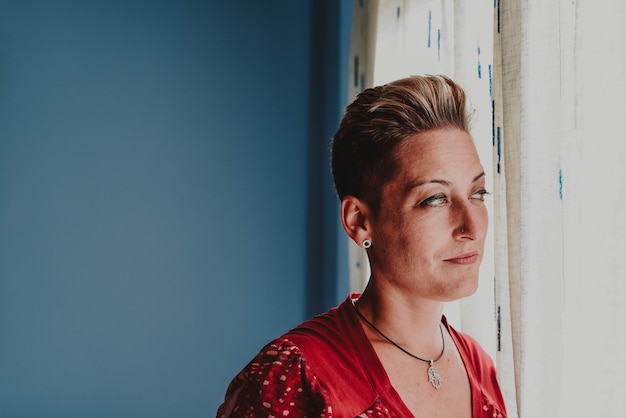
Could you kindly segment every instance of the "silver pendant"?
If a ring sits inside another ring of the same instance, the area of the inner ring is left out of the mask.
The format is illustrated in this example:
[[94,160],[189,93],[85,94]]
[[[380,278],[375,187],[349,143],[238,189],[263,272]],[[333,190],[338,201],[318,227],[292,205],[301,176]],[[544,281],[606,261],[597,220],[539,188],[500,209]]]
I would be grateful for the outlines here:
[[430,367],[428,368],[428,372],[429,382],[435,389],[439,389],[440,388],[442,383],[442,379],[437,368],[435,368],[433,360],[430,360]]

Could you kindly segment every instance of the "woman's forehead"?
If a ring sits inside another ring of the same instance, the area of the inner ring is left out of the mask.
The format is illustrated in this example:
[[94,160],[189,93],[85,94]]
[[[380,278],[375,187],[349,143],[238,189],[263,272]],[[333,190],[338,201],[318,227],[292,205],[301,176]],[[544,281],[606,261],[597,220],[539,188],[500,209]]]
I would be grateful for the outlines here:
[[[417,178],[411,181],[427,181],[431,177],[435,178],[452,170],[457,171],[462,168],[466,168],[471,171],[481,166],[477,151],[470,135],[464,131],[457,129],[448,129],[427,132],[408,138],[394,150],[394,158],[396,162],[397,175]],[[479,173],[472,173],[468,175],[476,175]]]

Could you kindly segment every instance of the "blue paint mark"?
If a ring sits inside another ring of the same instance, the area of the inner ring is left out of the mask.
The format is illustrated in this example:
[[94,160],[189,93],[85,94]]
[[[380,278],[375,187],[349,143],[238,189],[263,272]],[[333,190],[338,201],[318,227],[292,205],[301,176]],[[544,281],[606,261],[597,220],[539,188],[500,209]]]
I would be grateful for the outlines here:
[[559,196],[562,201],[563,198],[563,178],[562,169],[559,169]]
[[432,20],[433,14],[432,10],[429,10],[428,13],[428,46],[430,49],[430,34],[432,27]]
[[354,58],[354,62],[353,81],[354,87],[358,87],[359,77],[359,56],[357,55],[356,54]]
[[440,55],[441,49],[441,31],[439,28],[437,32],[438,36],[437,43],[438,57],[438,61],[440,61],[441,57],[441,53]]
[[489,85],[489,90],[491,101],[491,109],[492,115],[491,113],[492,125],[492,146],[496,145],[495,144],[495,101],[493,98],[493,90],[492,65],[490,64],[488,65]]
[[477,48],[478,64],[477,63],[478,67],[477,70],[478,74],[478,78],[481,79],[482,77],[481,70],[480,53],[480,47]]
[[397,19],[399,19],[401,15],[401,8],[399,7],[397,7]]
[[501,353],[501,307],[502,306],[498,305],[497,310],[497,351]]
[[496,0],[497,2],[497,32],[500,33],[500,9],[501,11],[500,4],[500,0]]
[[501,127],[497,126],[497,133],[496,137],[497,143],[497,173],[501,173]]
[[491,110],[492,138],[492,146],[496,145],[495,144],[495,103],[493,99],[491,101]]
[[492,70],[492,66],[490,63],[488,66],[489,85],[489,91],[490,97],[492,100],[492,105],[493,103],[493,91],[492,89],[493,85]]

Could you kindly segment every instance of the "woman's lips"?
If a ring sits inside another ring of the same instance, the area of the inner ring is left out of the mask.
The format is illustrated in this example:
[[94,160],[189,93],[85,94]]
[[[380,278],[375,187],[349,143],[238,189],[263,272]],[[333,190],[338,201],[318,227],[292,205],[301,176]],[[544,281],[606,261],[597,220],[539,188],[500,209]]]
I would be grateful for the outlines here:
[[476,252],[472,252],[470,253],[466,253],[450,259],[446,259],[445,261],[461,265],[467,265],[475,263],[478,259],[478,253]]

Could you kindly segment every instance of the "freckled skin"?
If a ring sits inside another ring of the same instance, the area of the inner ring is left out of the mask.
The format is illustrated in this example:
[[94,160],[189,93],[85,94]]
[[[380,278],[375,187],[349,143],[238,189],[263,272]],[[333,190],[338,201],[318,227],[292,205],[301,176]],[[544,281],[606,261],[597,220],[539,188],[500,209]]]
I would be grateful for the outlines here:
[[447,301],[459,299],[475,292],[478,282],[478,270],[483,253],[488,220],[483,198],[485,183],[484,171],[472,140],[466,132],[456,129],[445,129],[426,132],[410,139],[396,151],[396,157],[399,162],[399,171],[395,179],[383,186],[379,216],[371,219],[372,247],[368,250],[373,277],[379,283],[383,282],[408,294],[438,301]]

